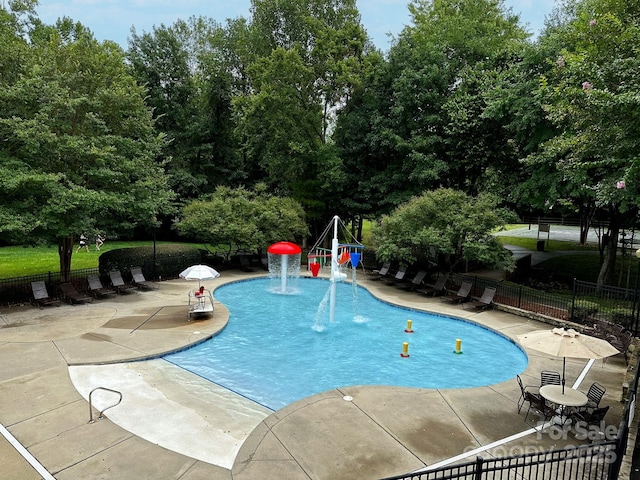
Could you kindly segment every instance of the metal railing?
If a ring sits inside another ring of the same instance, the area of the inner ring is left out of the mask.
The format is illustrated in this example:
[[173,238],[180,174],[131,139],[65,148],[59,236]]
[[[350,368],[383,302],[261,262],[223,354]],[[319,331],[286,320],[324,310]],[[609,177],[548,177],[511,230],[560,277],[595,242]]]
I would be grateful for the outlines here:
[[88,423],[95,423],[95,420],[93,419],[93,415],[92,396],[95,391],[100,390],[110,392],[115,394],[119,396],[117,402],[113,404],[106,407],[99,412],[97,419],[100,420],[104,418],[104,412],[108,409],[112,408],[120,404],[122,400],[123,396],[121,392],[109,388],[103,387],[95,387],[89,394],[89,408],[90,418]]
[[[58,287],[62,281],[61,272],[46,272],[48,273],[0,279],[0,305],[7,305],[26,304],[34,301],[30,282],[45,281],[48,293],[53,297],[59,297]],[[181,257],[163,259],[155,263],[148,259],[142,259],[139,264],[146,279],[158,280],[176,278],[181,270],[185,268],[184,261]],[[79,292],[89,293],[87,275],[101,275],[98,267],[73,270],[69,272],[69,280]],[[131,280],[126,271],[122,273],[126,281]],[[110,280],[108,276],[102,278],[103,283],[108,284]],[[165,273],[160,275],[160,271]]]
[[636,336],[638,329],[638,318],[640,314],[640,296],[639,291],[609,286],[603,286],[590,282],[575,280],[571,293],[563,294],[545,292],[518,284],[462,274],[453,274],[450,278],[450,288],[454,289],[465,281],[473,283],[471,295],[477,297],[481,296],[485,287],[496,287],[494,302],[499,305],[513,308],[561,321],[567,321],[590,326],[596,320],[618,325],[631,332]]
[[545,452],[526,454],[518,456],[486,459],[479,457],[474,461],[437,469],[386,478],[382,480],[405,480],[466,479],[470,480],[523,478],[524,479],[573,479],[608,480],[611,466],[611,460],[615,455],[616,442],[594,444]]

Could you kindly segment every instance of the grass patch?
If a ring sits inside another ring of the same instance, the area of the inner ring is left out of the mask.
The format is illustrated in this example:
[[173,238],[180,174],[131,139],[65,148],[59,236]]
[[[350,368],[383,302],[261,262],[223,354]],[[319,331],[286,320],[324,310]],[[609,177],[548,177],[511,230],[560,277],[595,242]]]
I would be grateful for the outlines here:
[[[57,246],[12,246],[0,248],[0,278],[9,278],[33,275],[51,272],[59,272],[60,268],[58,251]],[[116,249],[154,245],[151,241],[115,241],[104,243],[100,251],[96,251],[93,244],[89,245],[90,251],[81,250],[76,252],[77,244],[74,248],[71,263],[71,270],[98,267],[100,255],[107,251]],[[173,244],[177,242],[156,242],[156,245],[167,244]],[[192,244],[200,249],[202,244]]]
[[[545,251],[568,251],[572,250],[577,251],[598,251],[598,246],[590,244],[585,245],[581,245],[577,243],[557,240],[545,241]],[[536,252],[537,244],[537,238],[532,238],[509,236],[500,235],[495,237],[504,245],[506,244],[513,245],[528,249]]]
[[523,228],[528,226],[528,224],[508,224],[501,227],[497,228],[492,231],[491,233],[496,233],[502,231],[508,231]]

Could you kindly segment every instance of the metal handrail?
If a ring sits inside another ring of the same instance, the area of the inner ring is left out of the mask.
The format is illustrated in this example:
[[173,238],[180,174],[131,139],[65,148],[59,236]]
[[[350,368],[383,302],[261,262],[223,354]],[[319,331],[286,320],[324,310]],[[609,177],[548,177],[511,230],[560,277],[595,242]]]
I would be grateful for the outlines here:
[[103,410],[99,412],[98,420],[102,419],[104,418],[103,413],[108,409],[116,406],[120,404],[123,396],[121,392],[111,389],[104,387],[97,387],[90,391],[89,397],[89,401],[90,419],[88,423],[91,424],[95,422],[93,418],[92,399],[92,394],[97,390],[102,390],[111,392],[119,395],[118,401],[114,404],[104,408]]

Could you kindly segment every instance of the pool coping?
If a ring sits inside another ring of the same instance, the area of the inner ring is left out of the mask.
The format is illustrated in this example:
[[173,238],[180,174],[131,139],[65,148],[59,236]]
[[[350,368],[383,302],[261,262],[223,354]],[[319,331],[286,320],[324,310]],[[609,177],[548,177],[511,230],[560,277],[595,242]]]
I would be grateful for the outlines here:
[[[43,311],[27,307],[9,313],[43,315],[42,328],[21,326],[25,333],[19,339],[18,328],[0,330],[0,359],[6,367],[0,375],[0,422],[59,480],[100,475],[104,478],[252,479],[275,478],[350,478],[357,471],[359,478],[378,478],[402,473],[445,459],[475,445],[484,445],[526,427],[520,414],[514,408],[520,393],[514,380],[483,388],[442,390],[354,387],[334,390],[303,399],[264,418],[243,443],[231,469],[216,466],[168,450],[136,436],[106,420],[88,426],[86,401],[74,388],[69,378],[68,365],[137,362],[202,341],[220,330],[220,324],[185,321],[173,322],[158,323],[132,333],[132,326],[146,315],[144,310],[159,304],[179,305],[186,302],[187,283],[162,282],[160,292],[148,292],[116,297],[112,302],[96,301],[92,306],[52,307]],[[376,298],[394,304],[428,306],[460,319],[459,315],[487,323],[491,328],[512,338],[545,324],[499,311],[472,312],[374,281],[366,287]],[[625,361],[615,357],[590,372],[588,380],[595,379],[608,386],[605,401],[614,407],[610,419],[615,422]],[[65,315],[83,315],[90,324],[92,309],[100,309],[105,321],[103,326],[85,332],[77,322],[68,322],[68,327],[81,329],[76,336],[55,330],[64,326]],[[526,383],[534,383],[540,368],[559,368],[562,361],[526,351],[530,362],[522,376]],[[538,439],[529,437],[509,446],[509,451],[557,446],[573,439],[555,440],[548,435]],[[1,476],[28,478],[29,467],[18,459],[0,467]],[[232,271],[224,272],[219,282],[265,275]],[[574,378],[584,362],[567,362],[567,373]],[[225,307],[217,302],[213,318],[224,316]],[[432,431],[420,435],[422,424]],[[438,413],[448,420],[444,424],[437,417]],[[13,331],[15,338],[2,338]],[[429,441],[437,435],[439,444]]]

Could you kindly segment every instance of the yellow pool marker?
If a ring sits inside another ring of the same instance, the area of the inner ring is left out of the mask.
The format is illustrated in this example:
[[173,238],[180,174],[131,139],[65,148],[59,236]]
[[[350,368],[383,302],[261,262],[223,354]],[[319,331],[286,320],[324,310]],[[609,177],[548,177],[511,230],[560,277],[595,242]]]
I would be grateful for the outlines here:
[[408,342],[403,342],[402,354],[401,352],[400,356],[404,358],[408,358],[410,356],[408,352],[409,345]]
[[407,321],[407,326],[405,330],[404,329],[405,333],[412,333],[414,332],[412,328],[412,321],[413,320],[409,319]]
[[455,349],[453,353],[458,354],[462,354],[461,348],[462,340],[460,339],[456,339],[455,345]]

